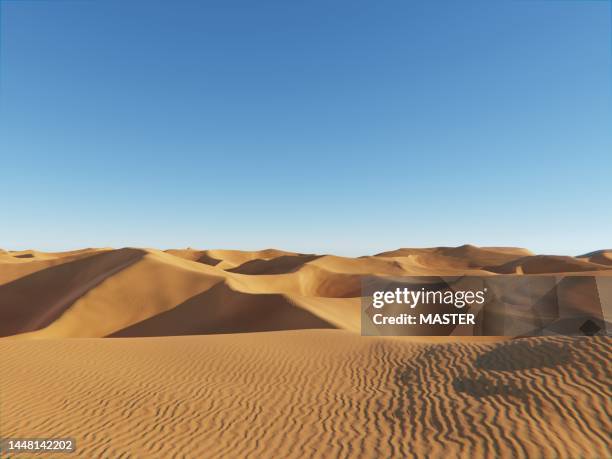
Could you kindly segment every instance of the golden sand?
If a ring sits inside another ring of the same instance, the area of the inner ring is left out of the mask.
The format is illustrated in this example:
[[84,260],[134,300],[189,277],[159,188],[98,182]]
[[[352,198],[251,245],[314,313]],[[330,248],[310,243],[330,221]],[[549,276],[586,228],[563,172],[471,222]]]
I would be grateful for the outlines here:
[[0,437],[75,437],[78,453],[67,457],[206,458],[403,457],[611,458],[612,369],[610,363],[612,340],[608,337],[549,337],[516,339],[465,337],[371,338],[360,336],[360,276],[365,274],[414,275],[578,273],[612,275],[609,251],[594,252],[578,258],[534,255],[524,249],[461,247],[456,248],[402,249],[373,256],[350,258],[269,250],[250,252],[219,250],[90,249],[65,253],[0,252],[0,337],[0,428]]

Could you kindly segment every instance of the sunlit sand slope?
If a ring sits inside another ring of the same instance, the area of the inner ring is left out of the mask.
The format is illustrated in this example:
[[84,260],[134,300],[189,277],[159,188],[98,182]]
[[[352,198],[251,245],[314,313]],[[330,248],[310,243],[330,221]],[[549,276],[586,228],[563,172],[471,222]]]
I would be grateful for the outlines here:
[[502,342],[426,344],[395,339],[365,338],[340,330],[297,331],[188,337],[120,339],[0,340],[0,428],[4,437],[71,436],[77,438],[77,457],[200,458],[409,457],[430,458],[611,458],[612,405],[611,376],[612,339],[605,337],[577,338],[533,338]]

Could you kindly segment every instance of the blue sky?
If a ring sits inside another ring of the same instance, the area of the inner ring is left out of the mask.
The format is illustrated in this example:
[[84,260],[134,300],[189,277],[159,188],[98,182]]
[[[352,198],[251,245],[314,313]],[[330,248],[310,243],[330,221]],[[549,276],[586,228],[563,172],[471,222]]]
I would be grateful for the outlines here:
[[91,246],[183,247],[256,249],[270,246],[300,251],[357,255],[399,247],[464,244],[525,246],[537,252],[575,254],[612,246],[612,95],[610,2],[602,1],[302,1],[1,0],[0,95],[0,248],[57,250]]

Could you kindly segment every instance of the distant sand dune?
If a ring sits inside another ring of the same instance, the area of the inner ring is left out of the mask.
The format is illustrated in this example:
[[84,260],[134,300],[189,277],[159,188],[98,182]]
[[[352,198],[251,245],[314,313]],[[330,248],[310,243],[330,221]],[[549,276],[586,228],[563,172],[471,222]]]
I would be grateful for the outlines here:
[[296,270],[305,264],[320,257],[316,255],[308,255],[300,254],[298,255],[283,255],[270,259],[265,259],[259,258],[252,260],[250,260],[234,268],[228,269],[229,272],[233,272],[243,274],[255,275],[260,274],[284,274],[292,272]]
[[594,263],[600,264],[601,265],[612,266],[612,249],[608,250],[601,250],[593,252],[583,255],[577,258]]
[[504,247],[485,247],[481,248],[471,245],[464,245],[457,247],[442,247],[418,249],[410,248],[405,248],[378,254],[379,257],[401,257],[413,255],[428,256],[433,256],[439,259],[446,258],[449,263],[453,264],[459,262],[462,266],[475,268],[493,265],[494,266],[502,264],[526,256],[533,255],[528,249]]
[[[567,273],[612,275],[612,264],[606,264],[611,251],[601,251],[574,258],[533,254],[524,248],[459,246],[418,249],[408,248],[357,258],[296,253],[272,249],[257,251],[183,249],[162,251],[151,249],[87,249],[62,253],[47,253],[28,251],[0,253],[0,336],[17,335],[21,338],[100,337],[112,335],[149,336],[195,333],[199,334],[267,331],[288,329],[334,327],[358,332],[361,279],[364,275],[404,276],[409,275],[475,275]],[[168,329],[163,331],[167,319]]]
[[499,266],[485,268],[490,271],[502,274],[535,274],[558,273],[565,273],[570,272],[574,273],[583,272],[610,271],[610,267],[576,258],[564,256],[558,256],[541,255],[537,256],[530,256],[518,259]]
[[180,250],[170,249],[165,252],[184,258],[202,263],[220,267],[222,269],[229,269],[238,267],[250,261],[261,260],[269,260],[285,256],[294,256],[300,254],[273,249],[267,249],[259,251],[220,250],[204,250],[184,249]]

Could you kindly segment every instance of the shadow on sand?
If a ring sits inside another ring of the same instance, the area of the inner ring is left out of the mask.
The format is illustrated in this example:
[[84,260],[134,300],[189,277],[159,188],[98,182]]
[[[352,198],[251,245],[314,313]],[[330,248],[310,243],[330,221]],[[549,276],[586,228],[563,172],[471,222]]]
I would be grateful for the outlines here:
[[476,368],[484,370],[507,371],[514,371],[527,369],[548,368],[560,365],[567,364],[571,359],[571,354],[567,347],[551,343],[531,343],[527,341],[517,341],[502,345],[483,354],[478,357],[475,362]]

